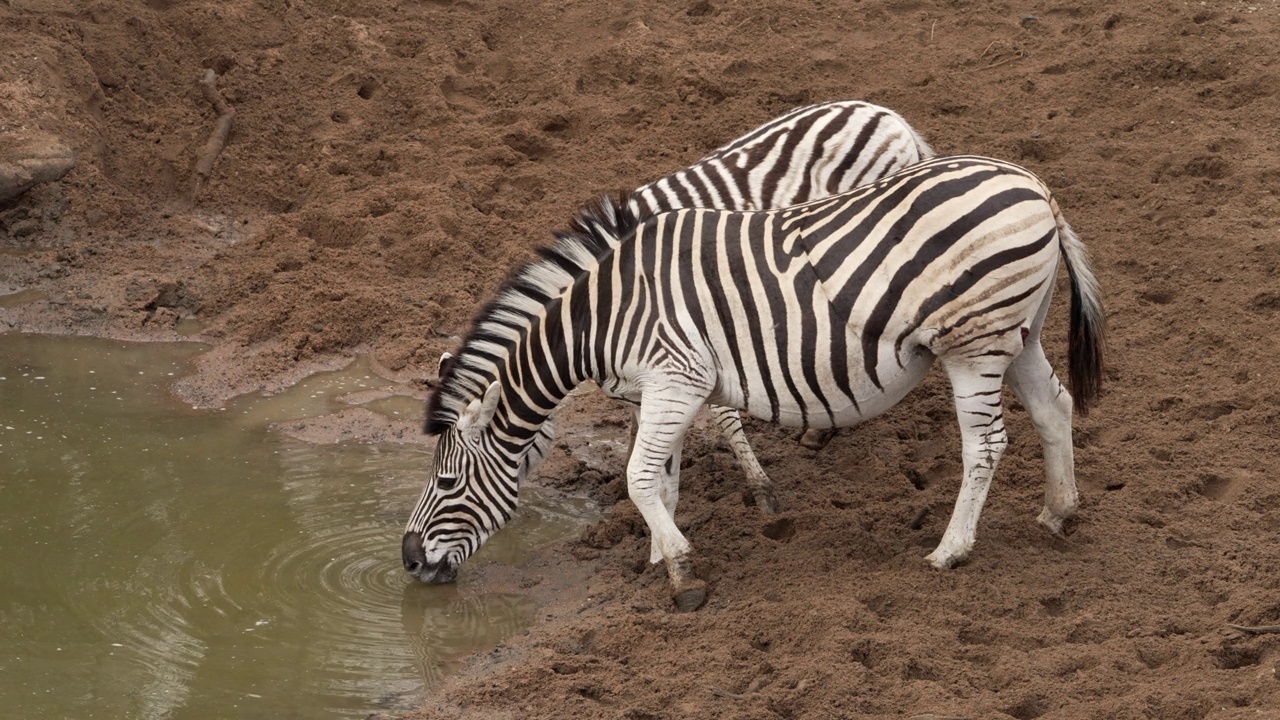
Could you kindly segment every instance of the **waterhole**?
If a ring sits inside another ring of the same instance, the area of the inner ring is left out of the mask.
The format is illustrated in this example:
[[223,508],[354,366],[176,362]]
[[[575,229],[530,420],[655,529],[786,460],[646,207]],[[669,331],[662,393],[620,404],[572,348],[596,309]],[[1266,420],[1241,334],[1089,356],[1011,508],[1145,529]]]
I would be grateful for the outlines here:
[[[0,706],[5,717],[147,718],[363,717],[375,711],[407,709],[420,700],[458,658],[525,628],[534,607],[526,597],[469,591],[465,566],[458,586],[427,586],[412,581],[401,568],[398,548],[404,521],[420,491],[430,453],[420,446],[304,444],[267,431],[270,422],[328,413],[344,407],[334,398],[386,384],[360,366],[312,378],[276,397],[243,399],[222,410],[194,410],[181,404],[166,391],[201,346],[129,344],[87,339],[5,335],[0,336]],[[527,549],[576,531],[591,513],[584,503],[524,489],[519,516],[468,563],[519,562]],[[421,403],[383,398],[367,406],[391,417],[421,411]]]

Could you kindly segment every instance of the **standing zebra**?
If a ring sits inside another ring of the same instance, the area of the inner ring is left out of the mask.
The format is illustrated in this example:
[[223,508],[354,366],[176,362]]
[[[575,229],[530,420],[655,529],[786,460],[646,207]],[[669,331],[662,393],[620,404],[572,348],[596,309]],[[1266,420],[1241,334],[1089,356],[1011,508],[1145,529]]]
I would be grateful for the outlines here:
[[1047,486],[1040,522],[1055,533],[1077,510],[1071,439],[1072,400],[1045,357],[1040,340],[1060,260],[1066,263],[1071,289],[1070,359],[1072,390],[1081,413],[1100,390],[1104,317],[1084,246],[1070,229],[1045,186],[1028,171],[1008,163],[977,157],[942,157],[920,163],[868,186],[805,205],[763,213],[681,209],[639,221],[625,206],[603,200],[582,213],[570,232],[506,283],[480,315],[429,402],[425,430],[440,437],[428,482],[407,526],[402,546],[405,569],[424,582],[451,582],[459,565],[512,516],[521,479],[549,441],[548,415],[579,383],[593,379],[610,396],[639,406],[637,436],[627,469],[628,490],[654,538],[650,562],[665,561],[678,609],[693,610],[705,600],[706,585],[693,575],[691,548],[673,518],[683,438],[700,406],[710,401],[791,426],[849,427],[896,405],[938,359],[949,377],[962,436],[964,475],[955,509],[940,544],[926,559],[943,569],[966,558],[975,543],[977,520],[1006,441],[1000,394],[1006,378],[1030,415],[1044,446]]
[[859,101],[836,101],[793,109],[722,146],[689,167],[637,189],[629,205],[639,219],[665,211],[689,208],[710,208],[742,211],[779,209],[845,192],[934,155],[932,149],[902,117],[890,109]]
[[[886,108],[859,101],[839,101],[806,106],[789,111],[708,154],[692,166],[639,188],[632,196],[628,209],[639,219],[682,208],[710,208],[739,211],[780,209],[841,193],[870,182],[934,155],[932,149],[900,115]],[[778,509],[772,485],[746,439],[738,410],[713,404],[711,417],[746,473],[757,506],[772,512]],[[831,437],[832,430],[806,430],[800,442],[810,448],[822,448]]]

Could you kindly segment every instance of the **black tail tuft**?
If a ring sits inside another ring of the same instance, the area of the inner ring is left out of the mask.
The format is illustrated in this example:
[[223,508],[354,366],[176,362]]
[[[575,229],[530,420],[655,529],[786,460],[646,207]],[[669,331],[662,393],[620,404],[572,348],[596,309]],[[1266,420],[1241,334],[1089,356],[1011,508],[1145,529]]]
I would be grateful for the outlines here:
[[1105,332],[1100,304],[1095,296],[1085,295],[1094,288],[1084,287],[1074,267],[1069,261],[1067,265],[1071,288],[1071,311],[1068,350],[1071,391],[1075,408],[1082,416],[1087,415],[1091,404],[1100,394],[1103,383]]

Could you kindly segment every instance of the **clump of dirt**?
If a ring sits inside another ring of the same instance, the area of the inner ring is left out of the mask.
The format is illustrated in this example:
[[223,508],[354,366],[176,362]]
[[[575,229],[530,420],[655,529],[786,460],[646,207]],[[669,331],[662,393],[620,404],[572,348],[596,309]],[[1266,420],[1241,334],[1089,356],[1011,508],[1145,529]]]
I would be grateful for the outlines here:
[[[1280,570],[1272,559],[1280,532],[1280,488],[1272,467],[1279,437],[1276,273],[1280,272],[1280,87],[1274,3],[1097,3],[1019,8],[996,2],[664,2],[656,4],[365,0],[95,1],[11,0],[0,8],[0,150],[43,142],[68,149],[75,165],[0,205],[0,330],[167,340],[195,333],[213,347],[179,391],[198,404],[217,405],[234,393],[270,390],[365,352],[388,377],[426,379],[497,283],[592,195],[657,178],[792,106],[831,99],[862,98],[896,108],[942,153],[978,153],[1018,161],[1044,178],[1094,256],[1112,326],[1107,394],[1076,430],[1077,470],[1085,505],[1073,536],[1050,538],[1035,525],[1044,475],[1034,429],[1011,401],[1011,446],[999,470],[970,564],[939,574],[920,559],[939,540],[958,486],[958,439],[947,389],[935,377],[888,415],[841,435],[822,453],[798,448],[791,432],[753,423],[748,429],[786,509],[774,517],[744,503],[742,473],[706,427],[688,442],[678,522],[697,549],[711,599],[697,614],[672,614],[662,571],[647,566],[648,538],[626,503],[614,449],[626,441],[619,413],[600,399],[579,398],[564,413],[565,438],[540,480],[618,504],[612,517],[519,574],[541,573],[547,620],[453,678],[428,699],[421,717],[795,717],[1228,718],[1277,712],[1280,635],[1239,633],[1227,626],[1280,623]],[[200,86],[208,71],[235,118],[206,180],[195,181],[220,114]],[[1052,359],[1063,368],[1064,301],[1045,329]],[[371,436],[402,439],[403,429],[368,427]],[[506,583],[496,570],[461,582]]]

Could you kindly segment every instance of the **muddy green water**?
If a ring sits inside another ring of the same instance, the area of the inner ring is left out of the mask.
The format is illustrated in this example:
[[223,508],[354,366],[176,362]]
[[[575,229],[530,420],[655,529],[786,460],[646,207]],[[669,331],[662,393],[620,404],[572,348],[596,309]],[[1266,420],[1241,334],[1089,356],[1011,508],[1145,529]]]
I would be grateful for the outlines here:
[[[458,586],[425,586],[414,582],[400,569],[399,540],[404,520],[419,492],[429,456],[424,448],[350,444],[318,448],[267,431],[271,421],[323,414],[344,407],[334,397],[385,383],[359,366],[315,377],[276,397],[244,399],[220,411],[185,408],[166,392],[200,346],[127,344],[81,339],[0,334],[0,716],[19,718],[288,718],[363,717],[375,711],[408,709],[428,692],[453,660],[521,630],[531,618],[532,602],[521,596],[482,594],[468,589],[465,567]],[[525,493],[518,518],[468,563],[519,562],[526,549],[575,531],[590,511],[579,502]],[[420,404],[391,398],[368,405],[389,415],[420,412]]]

